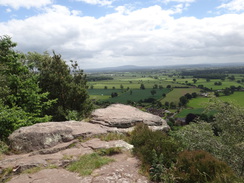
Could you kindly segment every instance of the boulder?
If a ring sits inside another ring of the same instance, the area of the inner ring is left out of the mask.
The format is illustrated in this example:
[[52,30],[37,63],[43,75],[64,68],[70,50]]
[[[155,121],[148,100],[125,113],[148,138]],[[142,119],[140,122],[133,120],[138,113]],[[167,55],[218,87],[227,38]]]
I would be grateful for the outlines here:
[[100,125],[96,125],[86,122],[82,122],[69,121],[65,122],[51,122],[41,123],[26,127],[23,127],[13,132],[9,137],[10,144],[12,149],[19,152],[29,152],[52,147],[60,143],[72,141],[74,139],[78,137],[86,137],[101,134],[107,133],[107,128]]
[[110,127],[124,128],[128,128],[136,125],[136,124],[141,122],[146,124],[149,126],[162,126],[166,130],[170,129],[166,122],[166,121],[161,118],[161,117],[145,112],[144,112],[134,107],[128,105],[118,104],[114,104],[104,109],[98,109],[93,112],[91,116],[92,117],[90,121],[92,123],[102,124],[102,125]]

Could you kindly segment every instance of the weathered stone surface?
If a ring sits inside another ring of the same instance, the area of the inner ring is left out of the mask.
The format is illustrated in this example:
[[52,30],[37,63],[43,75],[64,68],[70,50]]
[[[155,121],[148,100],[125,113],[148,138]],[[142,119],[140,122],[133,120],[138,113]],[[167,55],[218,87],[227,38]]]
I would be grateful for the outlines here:
[[45,169],[33,174],[22,174],[14,176],[8,183],[28,183],[32,182],[39,183],[96,183],[108,183],[112,182],[121,183],[147,183],[151,182],[146,178],[138,173],[139,169],[139,162],[136,158],[132,157],[127,154],[120,154],[112,156],[115,161],[96,170],[90,176],[82,177],[75,173],[62,169]]
[[142,122],[148,125],[149,126],[163,126],[163,128],[168,129],[169,129],[169,127],[166,122],[166,121],[161,118],[161,117],[145,112],[144,112],[134,107],[128,105],[118,104],[114,104],[104,109],[98,109],[93,112],[91,116],[93,118],[89,121],[92,123],[96,123],[101,124],[105,126],[123,128],[128,128],[133,126],[140,122]]
[[94,135],[107,133],[107,128],[100,125],[95,125],[90,123],[84,122],[66,121],[68,122],[53,122],[41,123],[26,127],[21,128],[12,133],[9,137],[11,148],[19,152],[29,152],[47,148],[55,146],[59,143],[66,142],[70,141],[80,136],[85,137]]
[[63,169],[45,169],[33,174],[22,174],[18,176],[15,177],[8,182],[11,183],[28,183],[32,182],[37,183],[81,183],[83,178],[78,176],[78,174],[77,173],[73,173]]
[[126,150],[131,150],[133,149],[133,145],[129,144],[126,142],[122,140],[116,140],[105,142],[107,141],[102,141],[99,139],[97,138],[93,138],[95,139],[92,139],[83,143],[82,144],[83,147],[87,147],[93,149],[109,148],[114,147],[119,147]]
[[138,173],[139,169],[139,162],[136,158],[128,156],[129,155],[123,154],[117,154],[119,155],[112,156],[115,161],[96,170],[92,173],[93,178],[92,183],[107,183],[111,182],[122,183],[146,183],[150,182],[147,178],[143,176]]
[[[84,142],[78,142],[73,146],[63,150],[63,147],[67,147],[68,143],[60,144],[50,149],[54,149],[61,150],[58,152],[49,150],[45,150],[45,153],[41,151],[37,151],[36,153],[32,153],[16,155],[6,155],[0,162],[0,173],[4,169],[10,167],[14,167],[13,171],[14,177],[8,182],[13,183],[41,182],[58,183],[71,183],[76,182],[83,183],[118,182],[126,182],[130,183],[131,182],[144,183],[149,182],[146,177],[143,176],[138,173],[139,169],[139,162],[136,158],[132,157],[129,151],[133,146],[121,140],[106,141],[102,141],[99,139],[95,138]],[[94,152],[93,150],[104,148],[109,148],[112,147],[120,147],[124,149],[121,154],[111,156],[115,161],[96,170],[89,176],[85,177],[81,177],[75,173],[69,172],[63,169],[65,167],[71,162],[77,160],[80,156]],[[23,171],[34,167],[41,167],[45,169],[33,174],[23,174]],[[59,169],[47,169],[51,165],[56,165]],[[52,154],[45,154],[50,152]],[[11,177],[5,177],[6,179]]]

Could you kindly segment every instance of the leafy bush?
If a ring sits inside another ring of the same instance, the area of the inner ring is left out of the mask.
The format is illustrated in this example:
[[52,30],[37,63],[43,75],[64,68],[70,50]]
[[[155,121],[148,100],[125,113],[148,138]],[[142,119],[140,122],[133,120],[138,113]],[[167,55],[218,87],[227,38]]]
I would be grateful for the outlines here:
[[104,148],[97,150],[97,153],[102,156],[107,156],[105,155],[110,156],[121,153],[122,151],[123,150],[119,147],[112,147],[110,148]]
[[36,123],[48,121],[51,119],[50,116],[38,117],[26,112],[20,108],[18,107],[9,108],[6,106],[0,104],[0,139],[4,141],[6,141],[8,136],[15,130],[19,128],[24,126],[28,126]]
[[199,150],[200,151],[184,151],[180,153],[177,159],[177,163],[175,165],[176,168],[175,175],[179,179],[178,182],[183,183],[191,183],[196,182],[200,183],[211,182],[215,182],[219,181],[224,182],[230,182],[235,178],[233,172],[229,166],[225,163],[221,161],[220,161],[207,152]]
[[243,129],[244,121],[244,115],[243,108],[237,107],[232,104],[215,101],[214,100],[209,108],[212,112],[214,110],[219,112],[215,114],[214,122],[208,123],[200,121],[195,124],[192,123],[175,132],[171,133],[177,140],[183,143],[185,147],[189,150],[203,150],[208,152],[212,154],[219,159],[226,162],[240,177],[244,175],[244,127]]
[[2,141],[0,139],[0,160],[1,158],[1,154],[2,154],[7,152],[9,148],[7,144],[6,144]]
[[153,163],[154,151],[156,152],[157,156],[163,155],[164,159],[163,158],[163,163],[166,168],[170,167],[172,162],[175,162],[178,153],[180,149],[180,145],[173,139],[166,134],[161,131],[151,131],[146,124],[138,124],[133,131],[131,135],[131,142],[134,146],[134,147],[133,151],[135,155],[139,157],[139,158],[142,162],[143,169],[148,172]]

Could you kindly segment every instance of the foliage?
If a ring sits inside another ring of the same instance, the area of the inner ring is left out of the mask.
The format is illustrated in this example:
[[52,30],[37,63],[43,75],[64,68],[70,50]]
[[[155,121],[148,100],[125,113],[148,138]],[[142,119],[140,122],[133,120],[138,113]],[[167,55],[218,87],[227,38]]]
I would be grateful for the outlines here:
[[243,108],[236,107],[232,104],[225,103],[214,100],[210,105],[209,110],[214,111],[212,110],[218,111],[212,123],[199,122],[195,124],[191,124],[182,128],[182,129],[171,134],[177,139],[181,141],[185,146],[188,150],[194,150],[199,149],[204,150],[212,154],[221,160],[226,162],[239,176],[243,176],[244,158],[244,128],[243,130],[244,122],[244,116]]
[[48,93],[43,93],[38,85],[37,77],[30,72],[28,68],[21,60],[23,59],[23,55],[14,51],[13,49],[17,44],[12,42],[10,37],[6,36],[0,38],[0,47],[1,53],[0,57],[1,65],[1,69],[3,69],[1,73],[5,80],[5,85],[2,90],[8,89],[8,92],[5,92],[5,96],[2,100],[4,104],[9,106],[10,108],[15,107],[19,107],[26,112],[34,114],[37,116],[42,116],[44,115],[43,111],[48,108],[53,104],[54,100],[48,100]]
[[163,163],[164,162],[164,158],[163,154],[160,154],[159,157],[154,149],[152,152],[152,155],[153,161],[149,171],[150,171],[150,178],[152,181],[161,182],[174,183],[176,182],[176,178],[174,174],[174,168],[172,163],[172,166],[170,168],[166,168]]
[[1,97],[0,104],[0,140],[6,140],[8,135],[20,127],[25,126],[31,125],[36,123],[50,120],[52,117],[45,115],[44,110],[48,109],[54,102],[54,100],[48,100],[48,93],[43,93],[41,89],[39,88],[37,78],[22,61],[24,57],[23,55],[13,50],[13,49],[17,44],[12,42],[10,37],[4,36],[0,38],[0,66],[1,72],[0,76],[1,80],[0,93]]
[[103,148],[96,151],[98,154],[98,155],[105,156],[111,156],[116,154],[120,154],[122,151],[123,150],[119,147],[113,147],[109,148]]
[[138,156],[142,163],[144,170],[148,171],[151,166],[153,162],[153,151],[154,149],[157,155],[158,156],[163,155],[164,159],[163,163],[167,168],[170,167],[171,163],[175,161],[177,154],[178,153],[180,149],[180,145],[170,137],[161,131],[153,131],[149,129],[147,125],[143,124],[138,124],[133,131],[131,135],[131,144],[135,146],[134,147],[133,151],[136,156]]
[[222,180],[221,182],[229,182],[233,181],[234,177],[233,171],[231,169],[227,164],[223,162],[218,160],[210,154],[204,151],[184,151],[179,154],[179,155],[177,159],[177,163],[175,165],[175,171],[174,173],[180,183],[191,183],[196,182],[201,183],[210,182],[214,182]]
[[[0,157],[2,153],[3,154],[6,153],[9,149],[8,145],[2,141],[0,141]],[[2,158],[0,158],[0,159],[1,159]]]
[[83,118],[90,114],[91,109],[92,111],[92,106],[90,101],[89,96],[86,90],[86,75],[84,75],[82,70],[80,70],[77,63],[72,61],[70,67],[61,59],[61,55],[58,55],[54,52],[52,57],[46,53],[42,55],[37,53],[28,53],[27,58],[29,64],[33,64],[38,70],[38,76],[41,87],[43,91],[50,93],[49,98],[52,99],[57,99],[57,103],[45,112],[53,116],[53,120],[60,121],[67,120],[68,112],[74,110],[78,112],[80,117]]
[[94,170],[101,167],[102,166],[109,163],[109,162],[114,161],[111,159],[106,157],[102,157],[100,156],[96,153],[92,153],[92,154],[85,155],[80,157],[78,161],[71,163],[67,168],[67,170],[78,173],[82,176],[86,176],[91,174],[93,170]]
[[3,169],[0,173],[0,182],[4,183],[9,181],[10,180],[12,175],[13,175],[13,168],[9,167],[10,168]]
[[24,126],[28,126],[33,124],[43,122],[48,121],[52,118],[50,116],[38,117],[31,113],[25,112],[24,110],[19,107],[14,107],[10,108],[7,106],[5,106],[0,103],[0,139],[5,140],[7,140],[7,137],[15,130],[19,128]]

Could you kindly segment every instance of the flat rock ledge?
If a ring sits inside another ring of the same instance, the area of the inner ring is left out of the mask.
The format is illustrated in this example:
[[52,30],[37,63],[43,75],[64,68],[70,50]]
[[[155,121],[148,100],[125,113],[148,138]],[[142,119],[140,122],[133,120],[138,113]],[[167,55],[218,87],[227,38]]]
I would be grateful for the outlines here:
[[60,143],[67,142],[71,141],[79,137],[83,137],[83,138],[97,135],[104,134],[108,132],[107,128],[101,125],[93,124],[86,122],[66,121],[68,122],[51,122],[41,123],[26,127],[23,127],[13,132],[9,137],[10,144],[12,149],[18,152],[25,153],[38,150],[45,149],[55,146]]
[[91,123],[95,123],[110,127],[124,128],[128,128],[134,126],[138,123],[144,123],[149,126],[162,126],[168,129],[170,128],[167,124],[167,122],[160,117],[146,112],[144,112],[134,107],[128,105],[118,104],[114,104],[102,109],[98,109],[94,111],[91,115],[91,119],[90,121]]
[[[129,182],[145,183],[150,182],[147,178],[139,173],[139,168],[140,162],[135,157],[131,156],[130,151],[133,147],[133,146],[121,140],[107,141],[109,142],[103,141],[97,138],[95,138],[84,142],[80,142],[76,140],[72,141],[76,144],[72,147],[68,147],[69,143],[63,143],[62,145],[58,145],[53,148],[59,150],[58,152],[49,150],[45,153],[39,151],[35,153],[31,153],[16,155],[6,155],[0,162],[0,175],[3,169],[9,168],[13,168],[11,176],[0,178],[0,182],[9,179],[9,183],[28,183],[32,182],[41,183],[45,182],[54,183],[105,183],[112,182],[131,183]],[[123,150],[121,154],[117,154],[110,157],[115,160],[114,161],[98,169],[94,170],[90,176],[80,176],[76,173],[70,172],[65,169],[66,166],[72,162],[77,160],[81,156],[85,154],[89,154],[93,152],[98,149],[105,148],[110,148],[113,147],[119,147]],[[24,173],[25,169],[30,169],[36,167],[40,167],[40,171],[33,173]],[[54,168],[50,169],[51,165]],[[47,153],[53,153],[51,154],[45,154]]]

